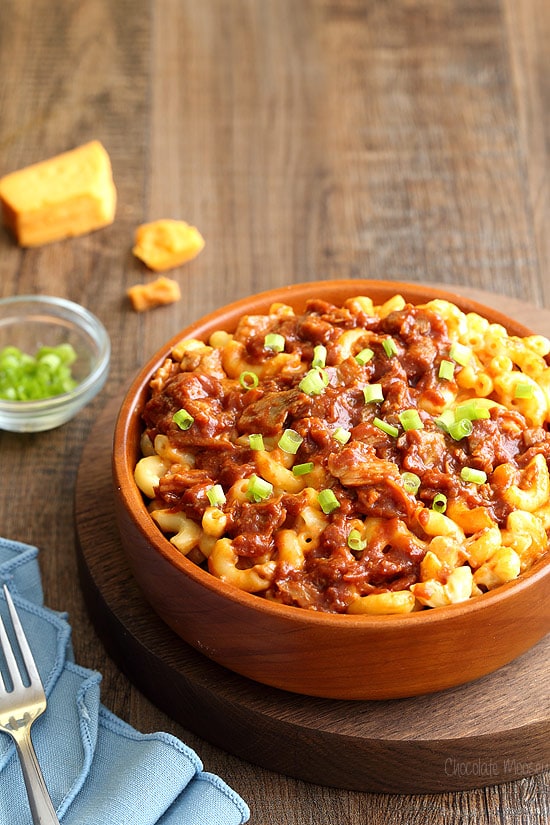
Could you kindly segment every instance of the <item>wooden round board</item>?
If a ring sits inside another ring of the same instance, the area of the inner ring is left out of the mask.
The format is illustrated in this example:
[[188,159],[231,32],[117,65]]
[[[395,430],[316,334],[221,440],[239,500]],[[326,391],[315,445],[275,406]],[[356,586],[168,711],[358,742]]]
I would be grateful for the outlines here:
[[[91,617],[110,655],[136,686],[167,714],[205,740],[253,764],[309,782],[351,790],[396,793],[424,793],[470,789],[510,781],[547,770],[550,765],[550,635],[518,659],[488,677],[444,692],[409,699],[363,702],[320,699],[291,694],[250,681],[219,666],[183,642],[152,611],[131,575],[118,535],[114,517],[110,461],[114,423],[121,399],[116,397],[106,405],[84,448],[76,486],[75,511],[82,588]],[[461,291],[518,319],[536,331],[550,336],[550,312],[478,291]]]

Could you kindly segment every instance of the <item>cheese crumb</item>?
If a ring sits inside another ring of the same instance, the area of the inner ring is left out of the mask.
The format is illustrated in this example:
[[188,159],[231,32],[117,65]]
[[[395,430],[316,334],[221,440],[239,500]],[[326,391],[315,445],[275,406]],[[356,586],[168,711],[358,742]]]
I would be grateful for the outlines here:
[[21,246],[33,247],[69,237],[79,236],[108,225],[114,221],[117,196],[108,153],[99,141],[92,141],[69,151],[11,173],[0,179],[0,201],[4,224],[10,229]]
[[205,242],[198,229],[183,221],[170,219],[162,219],[141,225],[135,231],[135,243],[132,253],[154,271],[162,271],[176,267],[196,257],[204,249]]
[[156,307],[173,303],[179,300],[181,296],[179,284],[173,280],[162,276],[154,281],[147,284],[139,284],[131,287],[127,290],[127,294],[135,311],[140,312],[148,310]]

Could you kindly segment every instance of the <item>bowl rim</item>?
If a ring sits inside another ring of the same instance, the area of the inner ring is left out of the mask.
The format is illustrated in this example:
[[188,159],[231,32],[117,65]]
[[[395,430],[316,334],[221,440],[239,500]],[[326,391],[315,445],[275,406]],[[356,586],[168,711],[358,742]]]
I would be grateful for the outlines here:
[[[79,382],[73,390],[46,398],[23,401],[0,399],[0,410],[14,417],[38,414],[43,411],[49,412],[67,405],[75,404],[82,399],[86,401],[89,392],[104,376],[110,363],[111,347],[110,337],[104,325],[95,314],[82,305],[65,298],[47,295],[23,294],[0,299],[0,308],[27,303],[34,303],[38,306],[62,308],[67,319],[73,321],[77,327],[85,332],[96,344],[98,348],[97,360],[93,368],[83,380]],[[52,313],[52,321],[56,320]]]
[[[257,306],[290,299],[297,303],[312,295],[326,299],[320,292],[335,290],[352,290],[348,296],[366,294],[369,288],[382,289],[398,294],[403,292],[414,302],[413,295],[424,301],[427,291],[433,297],[451,301],[467,312],[490,313],[491,320],[524,335],[532,334],[531,330],[519,322],[475,300],[427,284],[361,279],[330,279],[293,284],[256,293],[224,305],[189,324],[158,349],[134,377],[127,389],[116,419],[113,439],[112,466],[117,498],[122,502],[126,515],[149,542],[152,550],[159,553],[166,562],[201,586],[245,608],[262,612],[282,620],[294,621],[298,618],[306,625],[321,625],[332,628],[393,627],[398,632],[412,625],[424,624],[429,626],[451,617],[493,609],[499,602],[506,601],[539,580],[550,576],[550,554],[549,550],[526,571],[513,580],[467,601],[414,612],[408,614],[362,615],[341,614],[309,610],[268,600],[242,590],[217,578],[179,553],[155,524],[148,513],[143,497],[133,479],[134,456],[127,454],[131,427],[139,426],[142,406],[147,395],[151,376],[178,342],[202,330],[211,332],[243,314],[261,310]],[[217,326],[218,319],[225,319]]]

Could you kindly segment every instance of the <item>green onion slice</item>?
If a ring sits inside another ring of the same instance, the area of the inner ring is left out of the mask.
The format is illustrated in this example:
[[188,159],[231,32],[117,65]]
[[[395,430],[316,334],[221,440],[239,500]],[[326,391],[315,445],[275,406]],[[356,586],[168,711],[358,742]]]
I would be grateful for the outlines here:
[[249,434],[249,445],[250,449],[257,451],[264,451],[264,445],[263,436],[260,432],[256,434]]
[[433,510],[439,513],[444,513],[446,509],[447,505],[447,498],[443,493],[439,493],[435,495],[435,496],[432,502],[432,510]]
[[191,427],[194,422],[194,418],[186,409],[182,408],[174,414],[172,419],[177,426],[182,430],[187,430]]
[[400,475],[406,492],[410,494],[415,495],[420,487],[421,481],[419,477],[415,473],[409,472],[405,472]]
[[54,354],[63,364],[73,364],[77,357],[76,351],[70,343],[63,343],[52,347],[42,346],[37,353],[38,360],[41,360],[45,355]]
[[323,345],[316,345],[313,352],[312,367],[322,368],[326,366],[327,348]]
[[54,353],[50,352],[44,354],[37,359],[40,366],[45,367],[53,371],[59,368],[62,362],[60,357]]
[[455,409],[455,420],[458,420],[466,418],[472,421],[480,419],[486,419],[490,418],[490,413],[487,407],[479,403],[477,399],[471,399],[458,405]]
[[322,370],[317,368],[312,368],[304,375],[299,384],[299,389],[307,395],[313,396],[323,394],[326,385],[325,378],[322,373]]
[[381,384],[368,384],[363,387],[363,391],[364,399],[366,404],[371,403],[375,403],[384,401],[384,397]]
[[355,359],[357,363],[361,366],[365,365],[372,359],[374,355],[374,351],[369,348],[365,348],[355,355]]
[[265,348],[275,352],[280,352],[284,351],[285,347],[285,339],[283,335],[276,333],[268,333],[264,339],[264,346]]
[[471,420],[467,418],[462,418],[449,425],[448,430],[449,435],[455,440],[458,441],[472,434],[473,428]]
[[466,466],[461,469],[461,479],[466,482],[471,482],[477,484],[484,484],[487,480],[487,475],[484,471],[469,467]]
[[289,454],[296,454],[303,441],[303,437],[299,433],[292,429],[286,429],[277,443],[280,449]]
[[304,462],[306,463],[297,464],[293,466],[292,471],[295,476],[300,476],[305,475],[312,471],[314,467],[314,462]]
[[337,441],[342,445],[344,445],[348,442],[351,437],[351,432],[347,430],[342,427],[337,427],[333,433],[333,438]]
[[366,540],[361,537],[360,531],[354,528],[350,532],[347,539],[347,543],[350,549],[355,552],[359,552],[365,549],[367,544]]
[[340,507],[340,503],[334,493],[331,489],[323,489],[318,494],[318,501],[321,508],[325,514],[329,514]]
[[257,387],[259,383],[259,379],[256,373],[249,371],[242,371],[239,377],[239,382],[242,388],[248,390]]
[[398,428],[379,418],[375,417],[373,420],[373,424],[382,431],[389,435],[393,437],[397,437],[399,433]]
[[401,425],[405,431],[423,429],[424,425],[417,410],[415,409],[408,409],[398,414]]
[[534,388],[532,384],[525,380],[516,382],[514,390],[514,397],[517,399],[528,399],[533,397],[534,392]]
[[470,362],[472,356],[472,352],[470,348],[458,342],[454,342],[450,348],[449,357],[454,361],[462,366],[467,366]]
[[211,505],[212,506],[222,506],[226,502],[226,498],[222,486],[217,484],[209,488],[206,492],[206,494]]
[[453,362],[445,359],[443,359],[440,363],[438,375],[439,378],[450,381],[454,378],[454,369],[455,367]]
[[455,416],[454,411],[447,409],[442,412],[441,415],[435,418],[434,421],[438,426],[446,432],[449,432],[449,428],[455,421]]
[[391,338],[386,338],[382,341],[382,345],[387,356],[391,357],[397,354],[397,347],[395,341]]
[[269,498],[273,491],[273,485],[269,482],[255,474],[253,474],[249,479],[246,491],[246,495],[249,500],[255,502],[263,501]]

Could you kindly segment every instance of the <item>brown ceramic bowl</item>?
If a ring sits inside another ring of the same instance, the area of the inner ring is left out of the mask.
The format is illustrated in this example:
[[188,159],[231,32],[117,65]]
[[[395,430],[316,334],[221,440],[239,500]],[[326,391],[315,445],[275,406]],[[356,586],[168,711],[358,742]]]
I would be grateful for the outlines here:
[[396,282],[344,280],[302,284],[267,292],[235,302],[199,320],[166,344],[136,376],[122,404],[115,428],[113,459],[117,522],[133,573],[153,609],[183,640],[214,661],[257,682],[306,695],[346,699],[389,699],[433,692],[473,680],[494,671],[530,648],[550,630],[550,553],[518,579],[467,602],[406,615],[373,617],[318,613],[274,603],[225,584],[181,555],[154,525],[132,476],[140,454],[141,412],[148,393],[149,378],[181,337],[206,337],[216,329],[233,330],[242,314],[265,312],[274,301],[283,301],[300,310],[312,295],[338,304],[355,295],[366,294],[379,304],[398,292],[415,304],[437,297],[451,300],[467,312],[474,311],[505,326],[511,334],[526,335],[529,330],[487,307],[440,290]]

